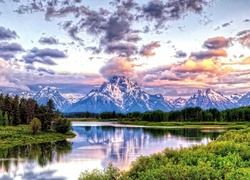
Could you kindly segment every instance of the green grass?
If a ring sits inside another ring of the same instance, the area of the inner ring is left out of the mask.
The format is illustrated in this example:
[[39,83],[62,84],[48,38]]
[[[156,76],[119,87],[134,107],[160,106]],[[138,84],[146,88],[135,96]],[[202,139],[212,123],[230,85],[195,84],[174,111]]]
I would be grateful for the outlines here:
[[189,128],[217,128],[215,127],[222,128],[229,128],[238,129],[245,128],[250,126],[250,122],[156,122],[138,121],[118,121],[119,124],[133,125],[150,126],[158,126],[162,127],[166,126],[170,127]]
[[186,180],[214,179],[223,180],[233,180],[237,179],[242,180],[248,180],[250,176],[250,128],[245,128],[240,130],[232,130],[228,131],[217,139],[206,145],[196,145],[188,148],[172,149],[168,148],[162,152],[148,156],[141,156],[133,163],[128,171],[124,172],[110,165],[104,170],[85,171],[80,175],[79,180],[96,180],[100,179],[129,180],[135,180],[133,179],[142,180],[177,180],[181,179]]
[[17,126],[12,126],[0,127],[0,147],[1,149],[5,148],[9,148],[20,145],[24,145],[41,143],[50,142],[54,142],[64,140],[68,138],[72,138],[76,135],[75,134],[71,132],[69,132],[66,134],[57,133],[53,132],[38,132],[38,134],[37,135],[33,135],[31,129],[28,125],[21,125]]

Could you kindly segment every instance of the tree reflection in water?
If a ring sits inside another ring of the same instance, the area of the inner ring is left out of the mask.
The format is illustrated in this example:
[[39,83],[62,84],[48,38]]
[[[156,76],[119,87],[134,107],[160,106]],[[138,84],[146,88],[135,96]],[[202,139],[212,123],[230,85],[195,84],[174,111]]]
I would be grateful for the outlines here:
[[[1,149],[0,147],[0,172],[8,172],[10,175],[10,170],[15,168],[23,161],[29,161],[29,164],[33,164],[37,162],[41,168],[45,166],[53,161],[59,161],[61,157],[62,157],[70,153],[72,149],[72,143],[65,141],[60,141],[58,142],[52,142],[48,143],[34,144],[23,146],[18,146],[11,148],[5,149]],[[49,174],[54,173],[54,171],[49,171],[51,172],[42,172],[46,174]],[[41,173],[40,176],[44,176]],[[28,172],[31,173],[32,175],[32,172]]]

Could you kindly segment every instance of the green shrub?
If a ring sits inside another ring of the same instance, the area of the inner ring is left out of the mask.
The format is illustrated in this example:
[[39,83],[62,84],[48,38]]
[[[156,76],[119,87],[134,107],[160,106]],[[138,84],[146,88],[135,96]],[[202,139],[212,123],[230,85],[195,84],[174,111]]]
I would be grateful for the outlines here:
[[66,133],[71,130],[71,123],[68,119],[60,117],[57,119],[56,119],[53,125],[54,130],[57,132],[65,134]]
[[30,123],[30,128],[31,126],[32,132],[35,136],[36,135],[39,129],[40,131],[41,127],[41,121],[37,118],[33,118]]

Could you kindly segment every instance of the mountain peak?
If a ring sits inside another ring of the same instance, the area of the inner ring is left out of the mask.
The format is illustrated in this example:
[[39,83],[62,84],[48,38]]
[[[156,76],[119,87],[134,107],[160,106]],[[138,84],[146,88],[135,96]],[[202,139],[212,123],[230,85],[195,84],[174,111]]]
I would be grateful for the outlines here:
[[233,103],[226,97],[224,96],[220,93],[212,89],[208,88],[206,89],[202,89],[198,90],[188,101],[187,100],[186,107],[193,107],[198,106],[202,108],[203,109],[217,108],[217,109],[221,110],[234,107]]

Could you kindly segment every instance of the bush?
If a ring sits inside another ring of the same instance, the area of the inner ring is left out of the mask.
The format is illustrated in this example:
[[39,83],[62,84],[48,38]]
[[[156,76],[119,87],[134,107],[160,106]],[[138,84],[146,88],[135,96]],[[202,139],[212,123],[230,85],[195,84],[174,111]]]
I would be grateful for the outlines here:
[[66,133],[71,130],[71,123],[68,119],[60,117],[57,119],[56,119],[53,125],[54,130],[57,132],[65,134]]
[[37,118],[33,118],[30,123],[30,126],[32,130],[32,132],[35,136],[37,133],[37,131],[41,129],[41,121]]

